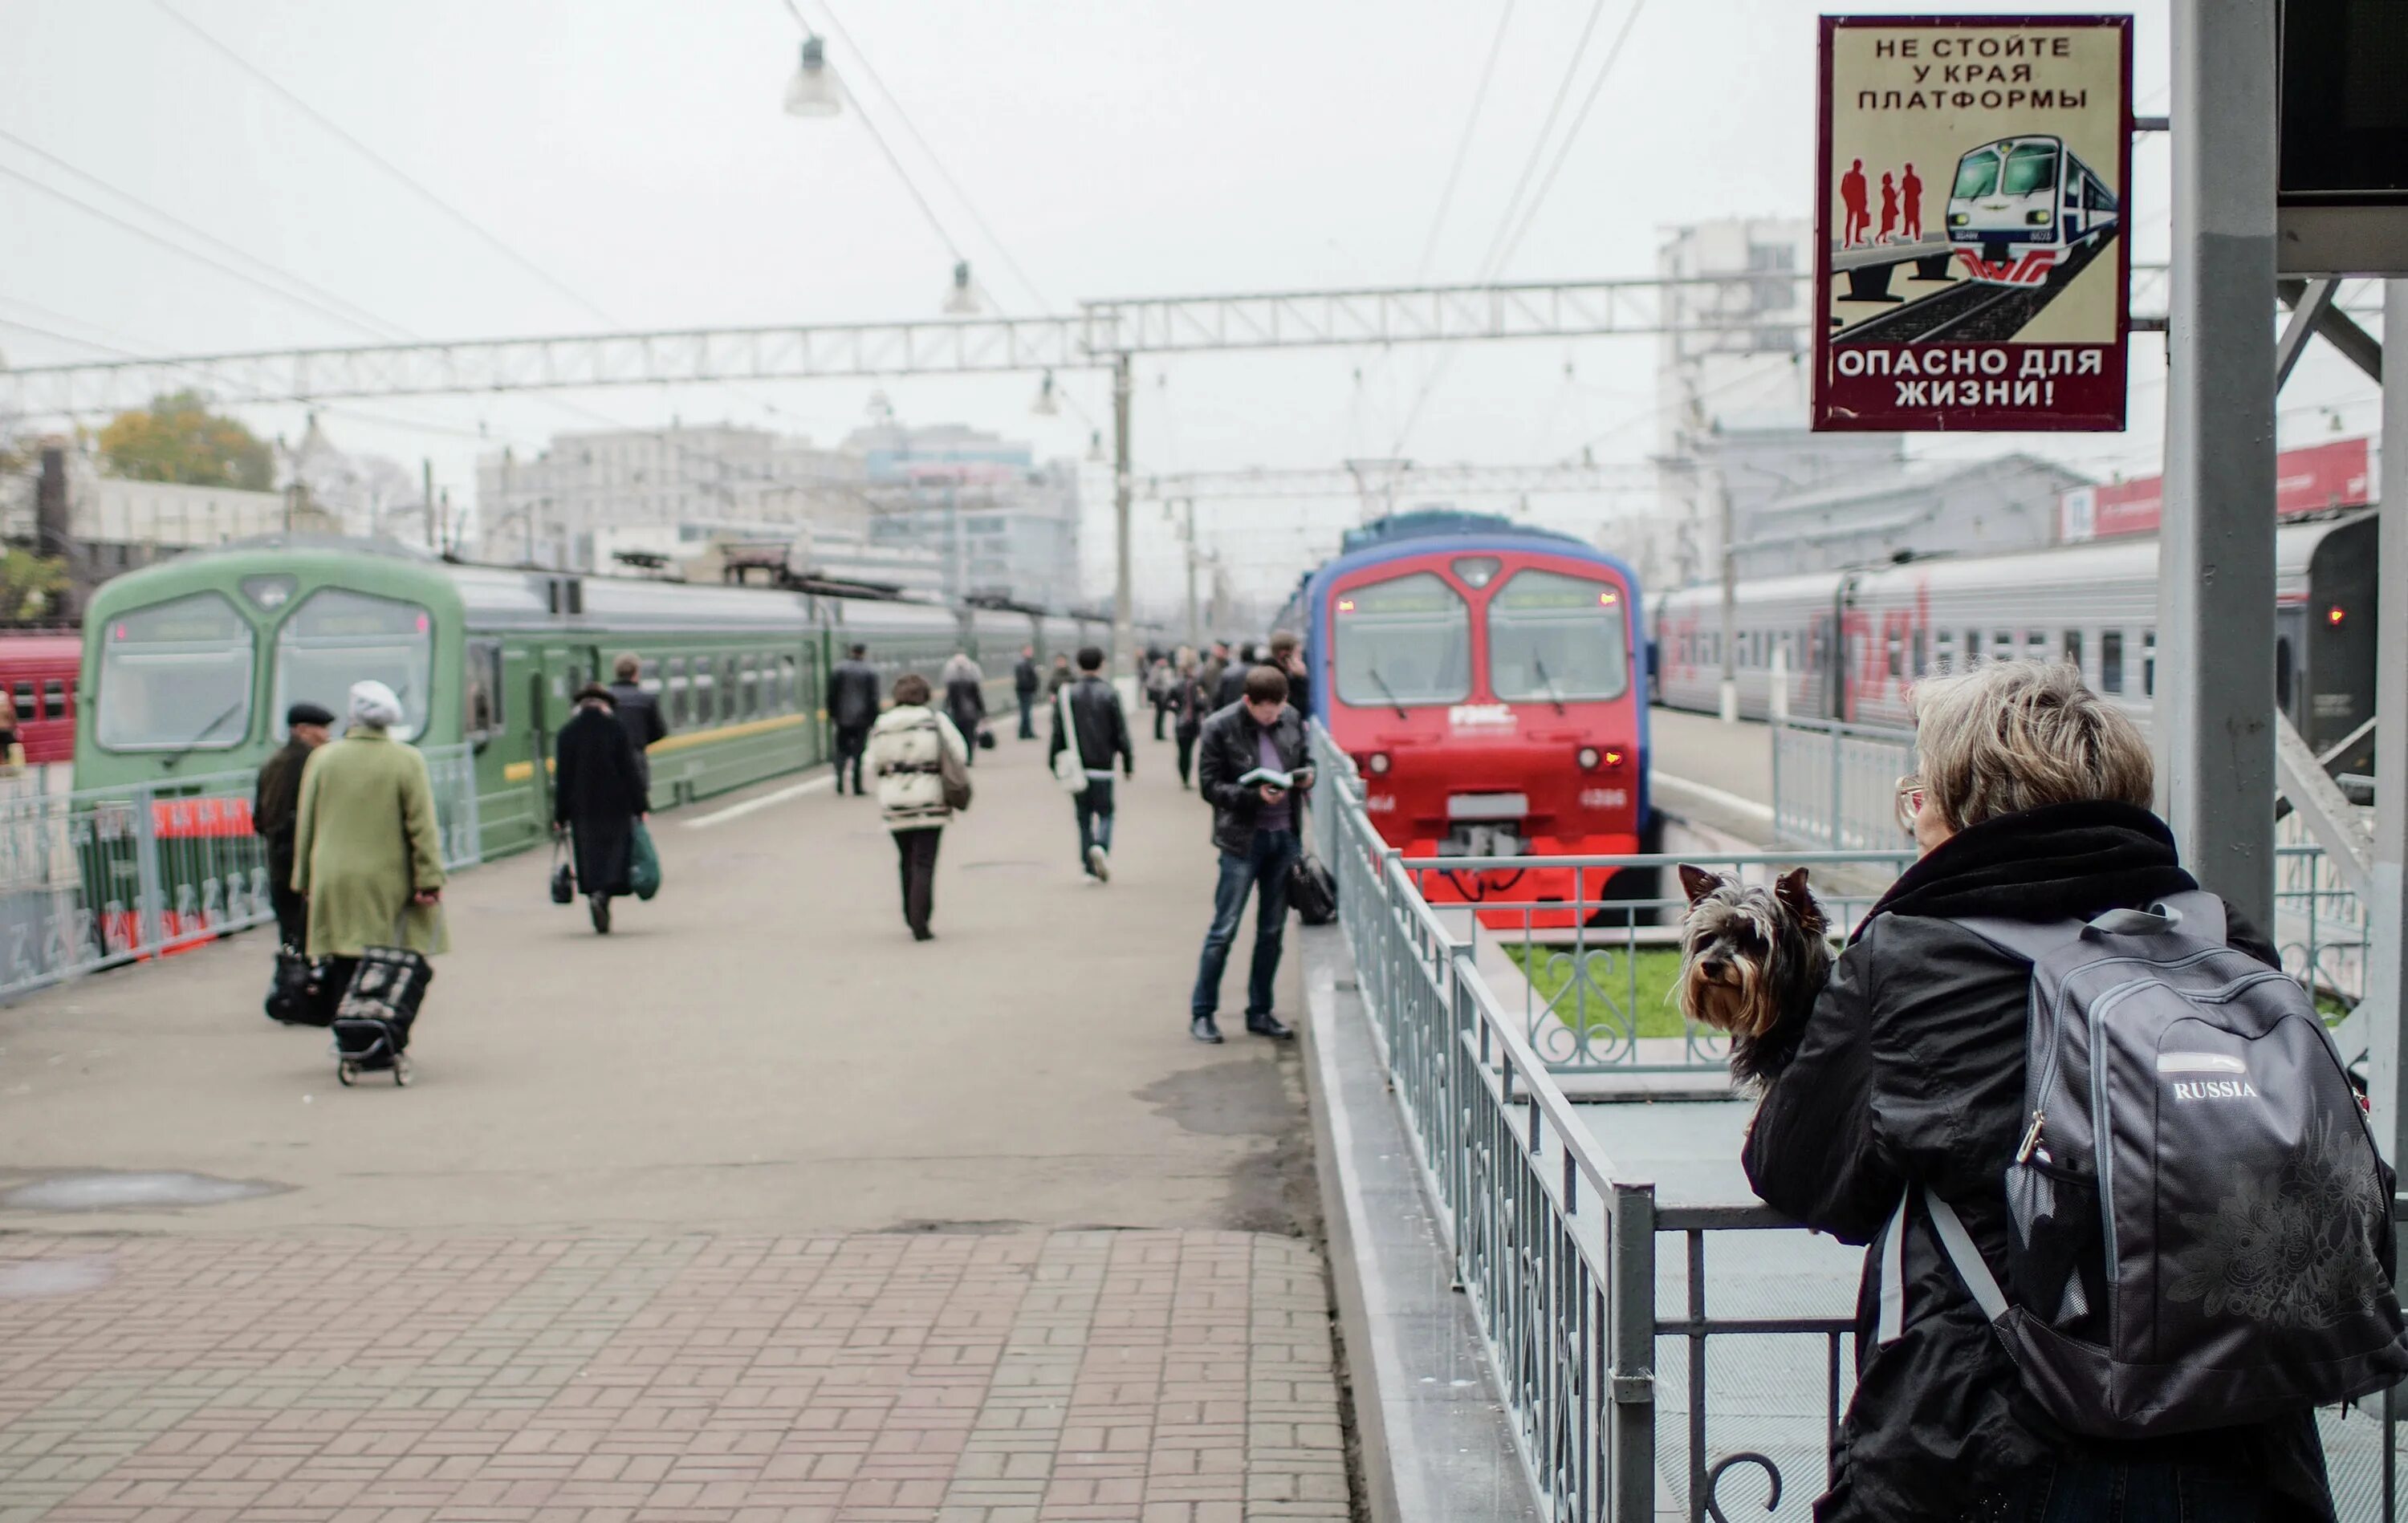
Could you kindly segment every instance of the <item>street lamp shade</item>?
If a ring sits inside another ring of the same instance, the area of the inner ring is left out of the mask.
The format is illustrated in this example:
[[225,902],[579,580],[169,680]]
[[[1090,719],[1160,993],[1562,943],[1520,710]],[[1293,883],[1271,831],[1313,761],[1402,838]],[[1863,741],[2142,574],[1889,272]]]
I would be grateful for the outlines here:
[[1042,377],[1039,391],[1031,406],[1031,411],[1034,415],[1047,417],[1057,416],[1060,409],[1056,399],[1054,378],[1051,371],[1046,371]]
[[814,36],[802,42],[799,69],[787,87],[784,97],[784,110],[792,116],[819,119],[838,114],[842,108],[844,94],[832,68],[825,63],[824,39]]
[[981,307],[971,278],[969,265],[967,261],[958,261],[953,264],[951,285],[941,309],[948,315],[967,316],[979,314]]

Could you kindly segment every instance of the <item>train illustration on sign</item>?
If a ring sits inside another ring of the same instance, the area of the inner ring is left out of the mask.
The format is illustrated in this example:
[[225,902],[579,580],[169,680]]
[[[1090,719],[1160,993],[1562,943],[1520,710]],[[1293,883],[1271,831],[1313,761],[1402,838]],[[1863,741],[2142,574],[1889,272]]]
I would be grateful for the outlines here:
[[2055,135],[2028,135],[1999,139],[1970,149],[1960,157],[1947,206],[1947,234],[1971,280],[2001,285],[2038,285],[2053,272],[2114,235],[2119,222],[2119,201],[2104,180]]

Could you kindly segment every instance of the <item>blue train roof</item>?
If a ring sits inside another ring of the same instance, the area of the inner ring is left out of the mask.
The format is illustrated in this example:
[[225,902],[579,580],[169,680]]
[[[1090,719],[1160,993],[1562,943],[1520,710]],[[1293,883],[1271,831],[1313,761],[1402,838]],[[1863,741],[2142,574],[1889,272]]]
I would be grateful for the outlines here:
[[1342,534],[1341,555],[1414,538],[1472,534],[1543,539],[1578,545],[1583,543],[1572,535],[1526,526],[1499,515],[1465,512],[1449,508],[1425,508],[1389,515]]

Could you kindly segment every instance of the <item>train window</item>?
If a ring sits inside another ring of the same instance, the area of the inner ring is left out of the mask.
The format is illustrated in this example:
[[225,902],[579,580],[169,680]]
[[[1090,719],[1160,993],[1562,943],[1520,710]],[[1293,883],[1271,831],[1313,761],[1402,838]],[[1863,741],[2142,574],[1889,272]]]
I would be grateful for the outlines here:
[[424,733],[429,714],[433,648],[432,620],[428,610],[415,604],[326,587],[307,596],[285,620],[277,634],[274,693],[270,720],[277,737],[284,735],[282,716],[294,702],[312,701],[338,714],[346,712],[350,689],[357,682],[368,678],[383,682],[402,703],[403,719],[392,731],[394,739],[410,740]]
[[1953,632],[1943,630],[1937,633],[1935,639],[1934,662],[1939,671],[1944,674],[1955,670],[1955,636]]
[[101,641],[95,740],[111,750],[173,750],[230,749],[247,736],[251,707],[257,634],[227,597],[215,592],[200,592],[121,615],[109,622]]
[[713,661],[708,657],[699,656],[693,659],[692,687],[695,723],[704,727],[710,727],[715,719],[717,685]]
[[2143,689],[2144,696],[2154,696],[2156,667],[2157,633],[2154,629],[2143,631]]
[[1913,675],[1919,679],[1929,672],[1928,652],[1928,632],[1918,627],[1912,635]]
[[20,723],[30,722],[40,717],[36,684],[30,680],[20,680],[14,684],[14,704],[17,719]]
[[2099,684],[2100,691],[2110,694],[2119,694],[2124,690],[2123,633],[2120,630],[2102,631],[2099,648]]
[[504,728],[502,714],[503,673],[503,651],[500,642],[494,640],[473,640],[466,644],[464,683],[466,726],[471,737],[484,736]]
[[1963,653],[1963,663],[1965,668],[1970,669],[1978,664],[1982,655],[1982,642],[1980,633],[1976,630],[1967,630],[1965,636]]
[[[1503,701],[1608,700],[1621,696],[1628,685],[1627,621],[1619,589],[1596,580],[1532,568],[1516,572],[1492,598],[1487,610],[1490,684],[1497,698]],[[1763,631],[1754,631],[1748,636],[1749,653],[1760,662]]]
[[2292,644],[2287,636],[2278,637],[2275,655],[2276,664],[2276,707],[2286,714],[2291,711],[2293,688],[2292,657]]
[[2025,647],[2026,658],[2034,662],[2045,662],[2048,658],[2048,640],[2044,632],[2035,631],[2027,633]]
[[1334,607],[1334,660],[1340,701],[1361,707],[1461,703],[1470,695],[1470,614],[1465,599],[1440,576],[1425,571],[1354,588],[1336,596]]
[[51,678],[43,682],[44,712],[49,719],[60,719],[65,716],[65,686],[63,679]]
[[2062,648],[2062,659],[2079,671],[2084,669],[2084,638],[2080,630],[2066,630],[2063,634]]
[[2012,632],[2000,630],[1993,632],[1990,658],[1995,661],[2012,661],[2014,657],[2014,643]]
[[686,658],[680,656],[666,659],[663,664],[666,695],[667,717],[672,725],[682,727],[692,722],[691,688],[688,680]]
[[1901,633],[1894,630],[1887,633],[1885,642],[1887,674],[1893,680],[1905,676],[1905,662],[1904,640]]
[[761,709],[759,658],[752,654],[740,658],[740,687],[742,697],[742,716],[748,719],[759,717]]
[[789,653],[779,658],[780,669],[779,689],[781,712],[791,712],[801,706],[803,701],[799,680],[797,660]]
[[740,716],[738,658],[730,653],[720,658],[718,682],[718,715],[722,723],[735,722]]

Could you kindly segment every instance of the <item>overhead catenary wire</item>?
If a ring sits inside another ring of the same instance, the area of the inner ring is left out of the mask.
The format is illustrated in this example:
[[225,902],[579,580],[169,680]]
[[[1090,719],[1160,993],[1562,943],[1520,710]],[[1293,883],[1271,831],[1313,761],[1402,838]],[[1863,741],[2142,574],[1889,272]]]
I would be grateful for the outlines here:
[[1490,86],[1514,7],[1515,0],[1505,0],[1458,140],[1433,219],[1416,266],[1415,280],[1424,279],[1450,210]]
[[1530,201],[1516,230],[1501,248],[1492,249],[1494,256],[1488,263],[1488,279],[1501,275],[1543,206],[1556,178],[1577,143],[1584,125],[1612,76],[1646,0],[1633,0],[1626,18],[1569,129],[1562,139],[1555,157]]

